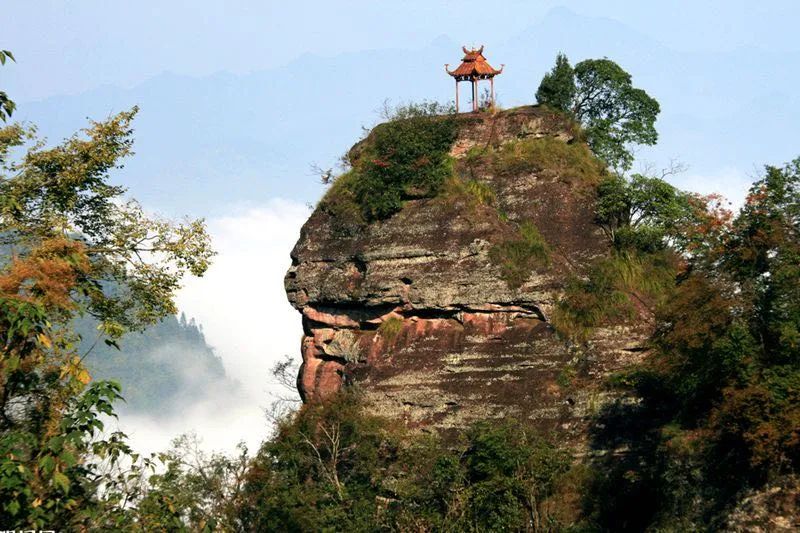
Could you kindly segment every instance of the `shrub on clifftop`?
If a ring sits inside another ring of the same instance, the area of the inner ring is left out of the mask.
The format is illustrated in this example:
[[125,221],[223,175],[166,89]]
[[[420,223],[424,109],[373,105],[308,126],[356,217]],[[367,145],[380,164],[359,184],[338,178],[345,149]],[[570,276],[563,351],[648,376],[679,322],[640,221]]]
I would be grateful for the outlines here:
[[457,125],[453,115],[432,116],[422,112],[415,112],[406,105],[402,110],[401,117],[377,126],[367,138],[358,154],[354,158],[352,170],[339,177],[323,201],[323,205],[336,215],[372,221],[386,218],[399,210],[406,199],[437,196],[447,176],[452,175],[452,167],[448,153],[456,137]]
[[576,89],[574,71],[565,54],[559,53],[556,58],[556,63],[551,71],[545,74],[536,93],[536,100],[540,103],[545,104],[552,108],[565,112],[570,111],[572,103],[576,93]]

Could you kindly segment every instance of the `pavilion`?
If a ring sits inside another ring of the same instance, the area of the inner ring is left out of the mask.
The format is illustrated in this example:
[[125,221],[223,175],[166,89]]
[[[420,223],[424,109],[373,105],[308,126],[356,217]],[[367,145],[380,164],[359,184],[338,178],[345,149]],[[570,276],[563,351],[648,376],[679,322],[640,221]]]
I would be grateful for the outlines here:
[[498,70],[494,69],[487,61],[482,52],[484,48],[482,45],[479,49],[468,49],[462,46],[462,49],[465,54],[460,65],[454,70],[449,70],[449,64],[445,65],[446,72],[454,78],[456,82],[456,94],[455,101],[457,113],[459,110],[459,89],[458,84],[462,81],[469,81],[472,85],[472,111],[478,111],[479,107],[478,98],[478,84],[479,80],[490,80],[490,98],[491,106],[494,107],[495,102],[493,77],[503,72],[504,65]]

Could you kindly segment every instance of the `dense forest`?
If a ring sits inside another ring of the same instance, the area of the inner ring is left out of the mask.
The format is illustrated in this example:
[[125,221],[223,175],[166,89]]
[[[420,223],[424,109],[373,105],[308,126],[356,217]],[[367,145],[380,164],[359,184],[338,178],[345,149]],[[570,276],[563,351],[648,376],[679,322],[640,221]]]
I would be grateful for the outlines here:
[[221,360],[206,342],[201,326],[181,314],[179,318],[170,314],[141,332],[131,332],[122,337],[115,347],[102,342],[102,338],[98,339],[98,322],[90,317],[83,317],[76,320],[74,328],[81,337],[79,348],[82,353],[89,353],[83,360],[94,380],[113,380],[119,382],[124,390],[125,402],[119,409],[158,417],[173,415],[202,398],[212,387],[235,386],[227,377]]

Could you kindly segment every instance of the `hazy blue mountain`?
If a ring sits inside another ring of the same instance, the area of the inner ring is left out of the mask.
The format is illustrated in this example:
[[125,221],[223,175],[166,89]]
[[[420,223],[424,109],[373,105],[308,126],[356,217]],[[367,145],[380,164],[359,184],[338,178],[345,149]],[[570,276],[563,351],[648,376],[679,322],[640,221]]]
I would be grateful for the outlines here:
[[[37,124],[53,141],[73,131],[89,117],[100,118],[138,103],[143,108],[137,123],[137,155],[130,160],[121,178],[146,206],[171,214],[213,214],[217,208],[235,202],[257,203],[276,196],[312,202],[322,191],[309,169],[311,162],[331,166],[364,126],[377,121],[376,110],[384,100],[453,99],[453,81],[443,72],[443,63],[457,64],[461,56],[460,44],[442,36],[421,49],[364,51],[329,57],[305,55],[282,67],[243,75],[220,74],[199,79],[165,73],[129,90],[105,86],[78,96],[56,97],[37,102],[20,102],[18,115]],[[782,162],[797,155],[796,139],[800,136],[800,97],[794,89],[800,80],[800,53],[779,54],[751,48],[722,53],[675,51],[625,25],[609,19],[582,17],[560,7],[504,43],[485,43],[489,62],[508,65],[496,84],[501,104],[508,106],[531,103],[537,84],[558,51],[564,51],[575,62],[583,58],[609,56],[633,74],[635,82],[660,100],[663,112],[658,124],[662,139],[658,147],[641,151],[640,157],[663,165],[674,156],[690,165],[692,174],[714,174],[733,167],[745,173],[763,162]]]
[[[98,321],[88,314],[74,319],[74,331],[81,337],[77,350],[94,380],[114,380],[120,382],[125,402],[117,405],[118,410],[144,414],[155,417],[173,415],[209,396],[209,392],[221,388],[238,388],[238,384],[227,376],[222,360],[207,343],[201,326],[193,319],[187,320],[183,313],[178,317],[170,314],[141,332],[132,332],[125,335],[118,342],[119,349],[104,342],[105,338],[98,329]],[[0,270],[11,260],[11,245],[0,245]],[[106,290],[113,291],[113,285],[108,285]]]
[[146,414],[157,417],[178,413],[184,408],[207,396],[209,391],[218,388],[236,386],[227,376],[221,360],[207,344],[201,327],[181,315],[180,319],[170,316],[147,328],[144,332],[127,334],[119,343],[120,350],[105,344],[98,336],[95,321],[87,316],[77,321],[76,330],[82,337],[80,352],[89,354],[84,360],[94,380],[112,379],[120,382],[126,402],[118,406],[120,410]]

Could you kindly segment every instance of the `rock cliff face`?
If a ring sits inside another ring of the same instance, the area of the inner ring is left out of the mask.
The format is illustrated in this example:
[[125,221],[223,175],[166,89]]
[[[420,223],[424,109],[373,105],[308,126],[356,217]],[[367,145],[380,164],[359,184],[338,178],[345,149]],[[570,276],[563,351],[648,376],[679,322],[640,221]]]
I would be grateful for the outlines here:
[[[492,114],[460,115],[458,136],[451,150],[460,179],[482,183],[492,190],[497,200],[491,205],[474,201],[469,194],[441,194],[435,198],[409,200],[400,212],[383,221],[371,223],[354,232],[341,232],[327,210],[318,207],[303,227],[285,281],[288,299],[303,315],[302,365],[297,385],[304,400],[322,399],[353,381],[361,385],[374,409],[412,426],[444,429],[464,426],[472,420],[506,416],[532,420],[544,429],[555,429],[567,435],[580,435],[585,417],[600,406],[606,397],[599,378],[641,357],[640,342],[647,330],[646,320],[595,331],[587,345],[578,350],[557,336],[549,319],[569,277],[580,275],[591,259],[608,251],[608,244],[593,220],[594,184],[576,177],[570,161],[508,168],[502,171],[473,157],[480,149],[495,149],[524,140],[540,139],[545,147],[557,143],[578,143],[568,123],[539,108],[529,107]],[[491,256],[492,247],[514,237],[523,222],[534,223],[550,248],[550,264],[531,271],[520,287],[512,288]],[[359,144],[350,155],[358,156]]]

